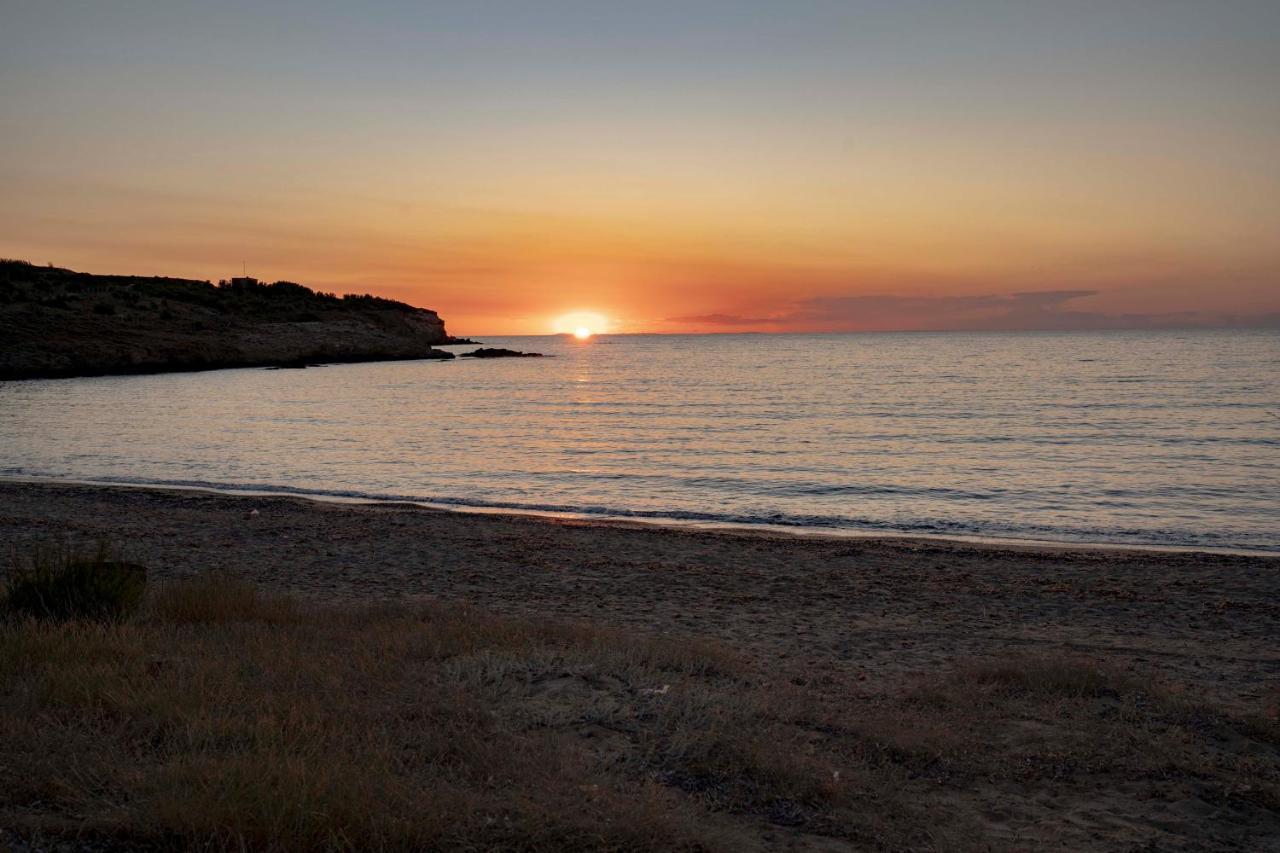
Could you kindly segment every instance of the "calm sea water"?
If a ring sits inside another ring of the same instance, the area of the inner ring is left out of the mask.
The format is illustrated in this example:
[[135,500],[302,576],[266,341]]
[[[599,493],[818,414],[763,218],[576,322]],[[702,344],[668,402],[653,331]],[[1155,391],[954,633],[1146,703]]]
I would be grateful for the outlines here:
[[1280,550],[1280,332],[1166,332],[603,337],[584,344],[564,338],[485,338],[487,344],[545,351],[551,359],[378,363],[292,371],[242,370],[189,374],[0,383],[0,475],[198,485],[589,514],[848,530],[1096,542]]

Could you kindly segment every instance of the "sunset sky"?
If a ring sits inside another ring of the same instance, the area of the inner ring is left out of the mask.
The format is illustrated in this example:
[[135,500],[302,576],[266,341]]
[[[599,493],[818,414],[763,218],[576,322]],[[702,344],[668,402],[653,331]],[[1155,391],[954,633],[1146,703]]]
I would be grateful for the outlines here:
[[1280,2],[749,2],[218,2],[0,2],[0,255],[89,271],[220,279],[240,272],[338,291],[368,291],[439,310],[456,334],[546,333],[573,311],[600,314],[611,331],[771,331],[972,328],[1080,328],[1199,324],[1280,325]]

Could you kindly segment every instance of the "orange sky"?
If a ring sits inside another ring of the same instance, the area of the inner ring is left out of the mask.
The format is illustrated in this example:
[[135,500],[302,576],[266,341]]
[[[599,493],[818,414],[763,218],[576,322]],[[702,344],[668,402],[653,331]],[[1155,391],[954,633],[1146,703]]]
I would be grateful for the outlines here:
[[772,331],[967,328],[1074,328],[1198,324],[1280,325],[1280,109],[1274,96],[1280,16],[1268,4],[1240,2],[1209,10],[1176,7],[1158,18],[1119,10],[1072,14],[978,3],[963,15],[942,4],[915,13],[874,4],[799,3],[785,15],[766,4],[699,4],[583,14],[581,4],[549,3],[537,16],[507,3],[483,12],[384,4],[360,17],[332,8],[293,18],[279,11],[138,5],[129,12],[23,7],[0,38],[0,109],[6,117],[6,155],[0,162],[0,255],[90,271],[217,278],[238,274],[242,260],[258,278],[295,280],[323,290],[373,292],[439,310],[455,334],[546,333],[568,312],[596,311],[614,331]]

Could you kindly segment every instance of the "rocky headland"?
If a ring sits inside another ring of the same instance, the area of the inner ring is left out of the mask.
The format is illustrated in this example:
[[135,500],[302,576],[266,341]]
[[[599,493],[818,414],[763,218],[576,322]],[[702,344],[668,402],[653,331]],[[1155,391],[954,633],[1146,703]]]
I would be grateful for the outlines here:
[[454,358],[454,354],[433,347],[454,342],[436,312],[380,297],[325,294],[291,282],[262,283],[247,277],[216,283],[175,278],[97,275],[6,260],[0,262],[0,380],[202,370],[237,367],[302,366],[309,363]]

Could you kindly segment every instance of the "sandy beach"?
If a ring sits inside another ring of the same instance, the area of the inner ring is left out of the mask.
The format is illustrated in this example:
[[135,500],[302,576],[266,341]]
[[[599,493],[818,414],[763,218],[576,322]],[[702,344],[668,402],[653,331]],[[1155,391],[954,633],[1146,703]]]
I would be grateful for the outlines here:
[[[157,596],[141,623],[107,634],[16,624],[0,667],[16,681],[0,703],[1,721],[23,733],[0,750],[0,771],[15,771],[0,811],[18,831],[0,836],[13,850],[56,850],[69,836],[92,840],[89,849],[131,850],[160,838],[210,839],[230,825],[236,843],[326,847],[336,830],[373,847],[542,844],[549,849],[832,850],[1261,850],[1280,846],[1279,699],[1280,559],[1234,555],[717,532],[179,490],[0,482],[0,545],[18,556],[48,540],[113,541],[148,568]],[[59,781],[85,772],[113,780],[87,789]],[[421,764],[386,758],[407,749],[425,754]],[[410,826],[393,823],[404,809],[418,816]],[[243,733],[196,738],[195,731]]]
[[805,538],[785,535],[704,531],[443,511],[400,505],[343,505],[286,497],[241,497],[194,491],[0,482],[0,545],[6,548],[37,537],[119,540],[160,578],[217,569],[274,589],[325,599],[459,599],[502,613],[586,619],[654,634],[715,639],[769,665],[812,672],[852,675],[866,692],[892,691],[903,677],[982,657],[1067,651],[1096,655],[1177,678],[1225,702],[1255,703],[1280,683],[1280,559],[1236,555],[984,545],[934,540]]

